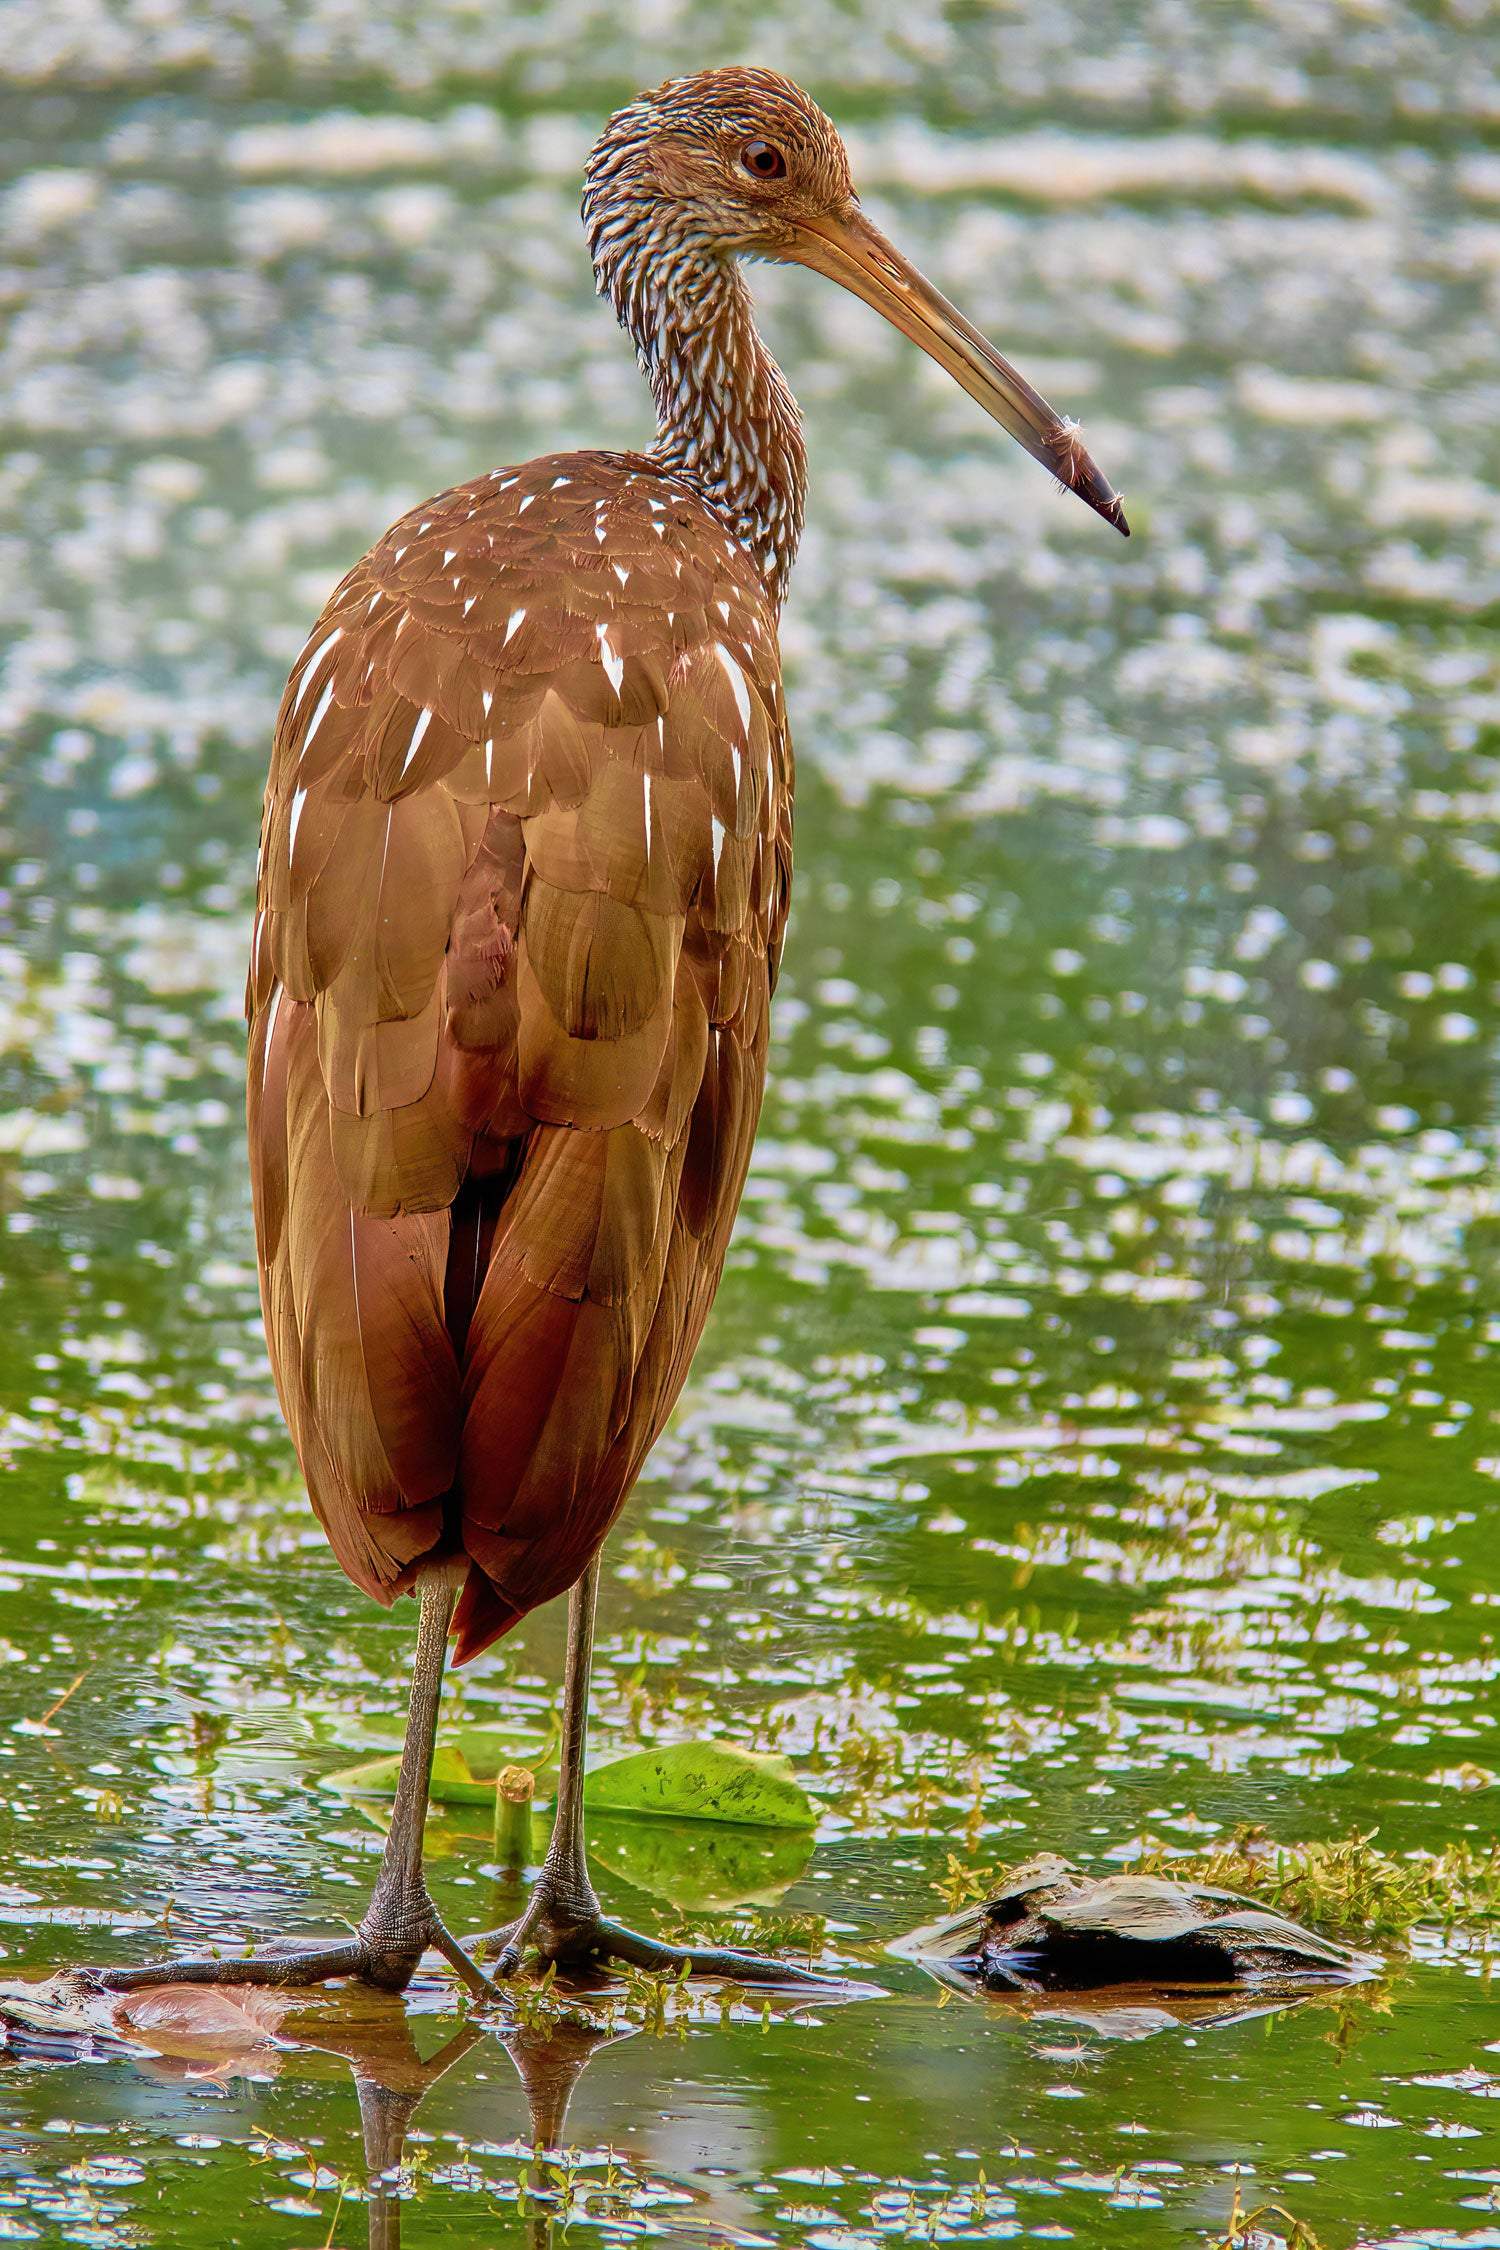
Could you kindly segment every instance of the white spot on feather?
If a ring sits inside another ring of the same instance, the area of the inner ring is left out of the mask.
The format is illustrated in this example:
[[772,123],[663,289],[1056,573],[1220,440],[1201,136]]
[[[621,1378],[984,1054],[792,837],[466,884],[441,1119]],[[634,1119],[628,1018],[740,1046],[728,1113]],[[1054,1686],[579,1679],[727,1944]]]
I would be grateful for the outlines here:
[[653,830],[651,793],[652,787],[652,778],[649,773],[643,776],[643,791],[645,838],[645,855],[649,864],[652,847]]
[[481,698],[483,714],[487,719],[490,714],[493,704],[493,692],[486,688],[481,691]]
[[742,726],[748,730],[750,722],[750,705],[749,694],[741,668],[723,645],[715,642],[715,650],[728,678]]
[[532,505],[536,495],[528,494],[518,504],[517,514],[522,514]]
[[336,627],[319,643],[306,660],[292,708],[294,713],[299,708],[311,682],[316,666],[326,652],[341,636],[342,628]]
[[319,730],[331,704],[333,696],[333,681],[329,679],[316,706],[302,745],[301,757],[305,758],[306,754]]
[[623,659],[616,654],[608,638],[608,625],[600,624],[596,629],[600,645],[600,661],[614,691],[618,696],[622,686],[624,670]]
[[[511,612],[508,618],[504,639],[502,646],[507,645],[526,617],[527,611],[524,605]],[[487,715],[488,709],[488,703],[485,710]]]
[[711,816],[711,828],[713,861],[714,871],[717,876],[726,834],[725,826],[715,816]]
[[272,1042],[283,994],[283,987],[278,983],[273,993],[267,1020],[263,1057],[263,1086],[268,1082]]
[[408,772],[433,717],[432,709],[424,706],[415,724],[401,771],[401,779]]
[[294,862],[297,833],[308,792],[306,787],[299,787],[294,793],[292,801],[288,834],[288,860],[289,866]]

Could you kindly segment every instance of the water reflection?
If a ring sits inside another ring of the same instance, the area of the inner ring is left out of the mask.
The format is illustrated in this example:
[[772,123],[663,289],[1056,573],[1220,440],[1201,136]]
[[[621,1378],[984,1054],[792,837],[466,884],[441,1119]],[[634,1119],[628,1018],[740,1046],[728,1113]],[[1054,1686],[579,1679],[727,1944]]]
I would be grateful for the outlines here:
[[[1182,2203],[1184,2146],[1234,2147],[1231,2109],[1252,2074],[1274,2132],[1297,2068],[1354,2074],[1389,2001],[1370,1990],[1294,1998],[1195,1996],[1125,1989],[1082,1997],[986,1997],[955,2013],[918,2007],[900,1993],[820,2022],[806,2004],[775,2012],[772,2034],[798,2041],[771,2065],[755,2046],[761,2011],[736,2010],[717,2039],[701,2006],[666,2031],[620,2013],[608,1994],[522,2003],[513,2021],[453,2024],[448,1991],[419,1979],[407,2004],[353,1990],[306,1996],[164,1990],[113,2004],[99,2022],[39,1987],[7,1986],[0,2005],[15,2064],[44,2071],[58,2129],[86,2139],[118,2112],[222,2168],[243,2133],[251,2161],[243,2192],[273,2213],[310,2222],[309,2236],[397,2248],[405,2215],[426,2238],[477,2210],[518,2223],[538,2250],[570,2222],[761,2241],[767,2224],[898,2237],[914,2223],[962,2238],[1005,2236],[1088,2202],[1100,2190],[1073,2143],[1052,2145],[1058,2104],[1083,2103],[1077,2123],[1124,2108],[1108,2207],[1214,2211],[1214,2199]],[[135,2239],[131,2216],[145,2172],[102,2142],[81,2169],[96,2190],[97,2241]],[[1165,2147],[1128,2056],[1147,2039],[1162,2050],[1155,2071],[1183,2115]],[[1351,2109],[1344,2126],[1377,2128],[1400,2098],[1389,2045],[1377,2040],[1387,2092]],[[11,2166],[25,2210],[60,2208],[25,2164]],[[947,2115],[964,2136],[956,2163],[922,2158]],[[576,2122],[569,2113],[595,2066],[608,2081]],[[798,2131],[772,2092],[773,2078],[797,2087]],[[891,2187],[869,2169],[874,2151],[885,2151]],[[1469,2099],[1493,2080],[1464,2081]]]
[[[1293,2010],[1322,2007],[1333,2012],[1341,2023],[1348,2020],[1347,1994],[1322,1989],[1294,1990],[1214,1989],[1172,1991],[1148,1984],[1118,1986],[1086,1994],[1003,1992],[983,1987],[930,1961],[923,1964],[935,1982],[976,2005],[1007,2013],[1030,2029],[1044,2033],[1058,2025],[1089,2033],[1104,2041],[1138,2041],[1176,2030],[1213,2030],[1268,2018]],[[1088,2050],[1082,2047],[1071,2050],[1070,2059],[1083,2060]]]
[[[321,2038],[324,2050],[345,2053],[351,2062],[359,2106],[368,2197],[369,2250],[400,2250],[404,2198],[403,2163],[410,2124],[427,2091],[488,2035],[479,2025],[467,2022],[426,2059],[420,2054],[406,2010],[383,2037],[372,2039],[351,2028],[347,2035]],[[598,2049],[633,2035],[629,2029],[607,2029],[577,2015],[564,2021],[509,2031],[501,2040],[521,2083],[527,2110],[527,2137],[534,2155],[530,2175],[521,2174],[522,2194],[530,2203],[528,2237],[535,2250],[549,2250],[559,2221],[565,2226],[575,2215],[570,2194],[559,2197],[548,2159],[565,2160],[567,2111],[574,2089]]]
[[[596,2056],[639,2034],[641,2023],[618,2011],[631,1992],[604,1975],[586,1982],[576,1999],[558,1987],[523,1988],[507,2020],[454,2020],[450,1986],[420,1976],[405,1997],[350,1985],[308,1994],[243,1987],[154,1987],[123,1998],[94,1993],[66,1976],[0,1986],[0,2060],[46,2070],[102,2064],[132,2071],[159,2088],[228,2093],[236,2087],[330,2088],[329,2058],[348,2063],[357,2102],[362,2165],[357,2179],[322,2160],[327,2127],[304,2141],[296,2132],[263,2134],[262,2157],[301,2165],[291,2184],[335,2196],[334,2220],[346,2199],[366,2202],[370,2250],[400,2250],[404,2204],[423,2191],[423,2161],[413,2170],[406,2159],[414,2121],[429,2092],[478,2051],[503,2050],[518,2080],[526,2117],[523,2132],[501,2143],[491,2136],[475,2154],[468,2185],[484,2183],[477,2159],[508,2157],[505,2194],[537,2250],[552,2243],[556,2226],[584,2216],[622,2218],[650,2187],[611,2159],[600,2183],[566,2137],[569,2107],[580,2080]],[[677,2002],[683,2025],[714,2013],[684,1993],[661,1991],[647,2001],[646,2022],[660,2031]],[[758,2000],[753,2011],[726,1998],[721,2007],[739,2021],[792,2019],[810,2009],[807,1999]],[[479,2108],[495,2118],[495,2091],[486,2087]]]
[[[115,2012],[124,2029],[144,2046],[147,2059],[137,2050],[136,2065],[170,2080],[306,2077],[325,2056],[343,2057],[351,2067],[362,2137],[370,2250],[400,2250],[403,2194],[402,2166],[410,2124],[427,2092],[488,2035],[479,2025],[467,2021],[424,2054],[411,2015],[399,1999],[349,1990],[315,2012],[292,2007],[286,1995],[229,1989],[183,2001],[180,1995],[142,1996],[136,2004]],[[557,2035],[555,2061],[531,2054],[517,2060],[533,2121],[532,2140],[539,2152],[558,2145],[569,2093],[581,2065],[565,2033]],[[537,2077],[538,2093],[533,2101],[529,2071]],[[311,2158],[315,2184],[321,2167]]]

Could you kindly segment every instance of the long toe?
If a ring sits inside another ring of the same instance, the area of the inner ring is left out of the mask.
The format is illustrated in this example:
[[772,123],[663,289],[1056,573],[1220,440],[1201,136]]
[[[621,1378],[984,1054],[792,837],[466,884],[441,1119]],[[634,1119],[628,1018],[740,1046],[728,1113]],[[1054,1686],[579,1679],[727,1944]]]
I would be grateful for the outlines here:
[[185,1985],[296,1989],[350,1977],[380,1990],[399,1994],[409,1985],[425,1952],[435,1949],[448,1963],[474,1998],[498,1998],[498,1986],[476,1965],[430,1907],[420,1925],[408,1916],[396,1932],[362,1925],[355,1938],[322,1947],[270,1949],[252,1954],[213,1955],[118,1967],[82,1968],[73,1973],[82,1987],[96,1992],[129,1993],[156,1986]]
[[464,1946],[451,1934],[438,1916],[434,1912],[429,1936],[429,1944],[441,1954],[475,2001],[492,2003],[501,1997],[500,1985],[476,1963]]
[[131,1966],[81,1970],[75,1973],[99,1991],[125,1993],[162,1985],[231,1985],[294,1989],[363,1973],[364,1949],[356,1939],[321,1947],[244,1955],[229,1954],[177,1959]]
[[787,1990],[850,1994],[856,1989],[848,1980],[770,1955],[762,1955],[739,1949],[690,1944],[679,1947],[644,1936],[601,1915],[592,1934],[592,1958],[618,1961],[660,1974],[700,1976],[726,1982]]

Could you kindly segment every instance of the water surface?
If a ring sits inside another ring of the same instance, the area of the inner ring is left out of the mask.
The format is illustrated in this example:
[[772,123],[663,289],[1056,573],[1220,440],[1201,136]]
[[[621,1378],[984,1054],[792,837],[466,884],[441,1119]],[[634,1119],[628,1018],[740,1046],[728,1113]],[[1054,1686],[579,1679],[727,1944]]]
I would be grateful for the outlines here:
[[[710,1732],[791,1752],[825,1814],[813,1849],[695,1851],[617,1823],[594,1840],[617,1907],[665,1928],[756,1905],[803,1918],[889,1995],[809,2017],[682,2020],[615,2039],[488,2033],[454,2057],[411,2118],[407,2242],[519,2242],[564,2208],[592,2235],[855,2249],[886,2239],[1208,2243],[1241,2200],[1287,2205],[1333,2244],[1500,2244],[1500,2027],[1481,1933],[1427,1928],[1381,1989],[1232,2024],[1119,2029],[943,2002],[880,1946],[938,1909],[945,1870],[1052,1846],[1104,1869],[1151,1837],[1187,1849],[1254,1821],[1285,1841],[1372,1830],[1397,1853],[1492,1836],[1497,1800],[1495,885],[1500,869],[1500,89],[1479,9],[1368,5],[798,9],[546,9],[60,5],[8,29],[0,219],[4,794],[0,1168],[0,1941],[6,1973],[227,1932],[322,1929],[358,1913],[379,1831],[312,1783],[343,1757],[314,1731],[398,1710],[411,1617],[377,1613],[340,1578],[301,1499],[260,1343],[240,1130],[242,960],[266,741],[284,673],[328,587],[399,509],[474,469],[559,445],[638,441],[646,411],[629,353],[592,297],[574,213],[581,157],[607,106],[669,70],[746,54],[798,71],[843,120],[875,215],[1085,429],[1138,527],[1128,548],[1049,484],[872,316],[807,275],[764,274],[765,319],[809,414],[814,500],[784,637],[801,776],[797,886],[768,1111],[729,1275],[682,1407],[609,1551],[596,1715],[602,1744]],[[300,2249],[367,2237],[355,2076],[422,2082],[401,2030],[310,2011],[272,2048],[51,2068],[0,2064],[0,2240]],[[463,1675],[463,1707],[530,1728],[555,1698],[562,1615],[548,1610]],[[499,1911],[481,1822],[434,1822],[436,1895],[461,1928]],[[537,2180],[524,2078],[544,2107],[577,2064],[563,2163]],[[419,1994],[414,2049],[431,2056],[456,2029],[439,1989]]]

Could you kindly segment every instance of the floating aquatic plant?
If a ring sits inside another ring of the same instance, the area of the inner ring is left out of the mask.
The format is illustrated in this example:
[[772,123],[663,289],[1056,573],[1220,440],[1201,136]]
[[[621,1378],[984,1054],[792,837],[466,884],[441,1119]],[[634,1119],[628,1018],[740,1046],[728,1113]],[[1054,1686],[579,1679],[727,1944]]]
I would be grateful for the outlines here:
[[1378,1847],[1378,1830],[1352,1831],[1342,1839],[1283,1845],[1254,1826],[1237,1829],[1227,1843],[1203,1854],[1182,1857],[1158,1845],[1148,1848],[1136,1864],[1140,1872],[1165,1873],[1251,1892],[1279,1910],[1350,1935],[1401,1941],[1422,1925],[1483,1930],[1500,1926],[1500,1840],[1481,1845],[1463,1840],[1448,1843],[1435,1852],[1415,1851],[1398,1857]]
[[[1353,1831],[1339,1840],[1278,1844],[1259,1826],[1246,1826],[1206,1852],[1180,1852],[1148,1837],[1129,1863],[1130,1872],[1160,1875],[1246,1893],[1282,1913],[1348,1937],[1400,1942],[1422,1925],[1485,1931],[1500,1925],[1500,1840],[1481,1846],[1460,1839],[1435,1852],[1415,1851],[1398,1857],[1379,1848],[1376,1830]],[[954,1909],[995,1889],[1000,1870],[970,1867],[953,1854],[938,1886]]]

